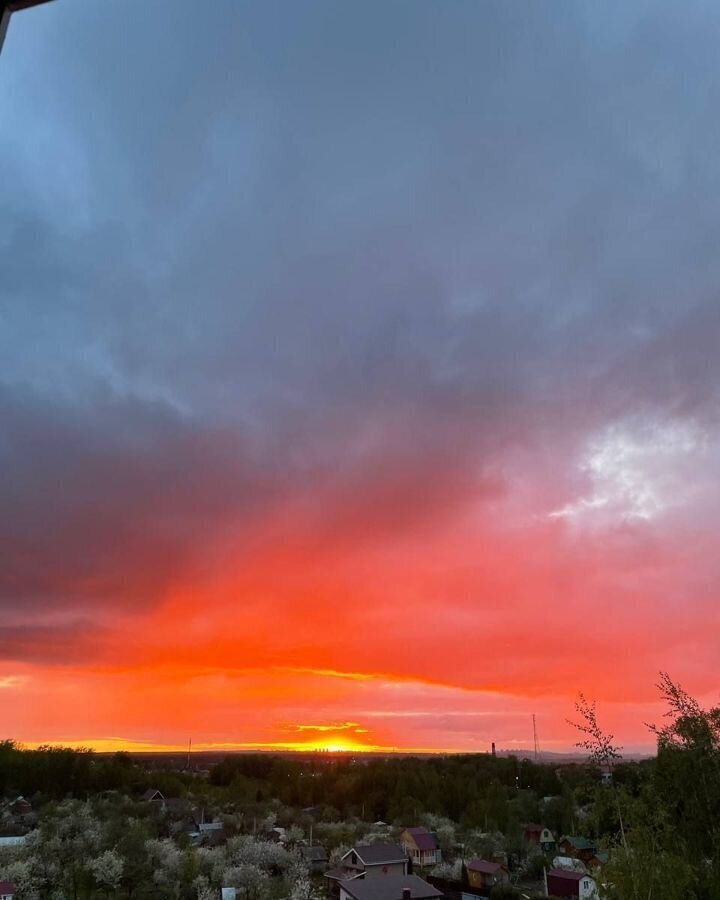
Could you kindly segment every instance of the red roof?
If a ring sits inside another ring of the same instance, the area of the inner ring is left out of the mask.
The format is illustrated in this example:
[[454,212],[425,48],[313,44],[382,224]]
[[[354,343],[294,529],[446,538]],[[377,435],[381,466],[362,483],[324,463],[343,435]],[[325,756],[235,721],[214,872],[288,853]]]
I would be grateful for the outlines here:
[[406,828],[407,833],[411,835],[418,849],[425,851],[433,851],[437,849],[437,843],[433,834],[423,827]]
[[466,866],[468,870],[480,872],[484,874],[495,875],[502,871],[506,871],[505,867],[501,864],[479,859],[472,859]]
[[586,874],[570,870],[560,869],[552,869],[548,871],[548,877],[552,876],[553,877],[565,879],[569,881],[579,881],[586,877],[591,877]]
[[8,881],[0,881],[0,895],[15,895],[15,887],[13,883]]

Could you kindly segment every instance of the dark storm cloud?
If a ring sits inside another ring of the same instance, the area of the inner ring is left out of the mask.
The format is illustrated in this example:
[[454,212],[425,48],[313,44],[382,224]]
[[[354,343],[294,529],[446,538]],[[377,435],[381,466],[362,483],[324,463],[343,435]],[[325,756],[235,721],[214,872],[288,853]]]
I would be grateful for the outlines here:
[[280,480],[270,466],[261,467],[250,458],[237,433],[191,426],[162,405],[118,399],[99,388],[94,401],[79,404],[53,403],[25,388],[0,389],[0,415],[4,427],[0,436],[0,464],[3,474],[0,490],[0,595],[5,613],[23,614],[37,607],[47,610],[59,605],[70,608],[139,607],[162,600],[164,589],[192,573],[198,548],[213,537],[221,523],[250,523],[260,501],[270,505]]
[[67,622],[50,625],[38,625],[0,626],[0,658],[4,660],[56,664],[76,663],[81,659],[88,660],[93,654],[98,652],[100,643],[104,636],[103,630],[96,625],[80,620],[72,620]]
[[610,420],[640,411],[713,420],[718,387],[717,240],[720,235],[717,146],[719,12],[699,3],[638,5],[463,3],[268,4],[167,2],[62,0],[16,20],[2,59],[0,162],[9,176],[0,189],[0,559],[0,590],[5,608],[148,604],[202,564],[197,546],[318,486],[319,517],[372,532],[362,505],[387,504],[400,531],[416,520],[418,504],[429,514],[460,508],[471,491],[489,499],[508,489],[501,465],[513,448],[557,447],[555,480],[563,481],[580,443]]
[[[106,235],[73,254],[78,295],[59,318],[126,380],[142,379],[225,417],[246,410],[261,418],[284,399],[314,408],[378,390],[378,381],[404,401],[411,362],[425,365],[425,381],[444,377],[471,389],[527,390],[535,371],[553,388],[569,364],[585,380],[696,302],[712,283],[719,210],[707,190],[717,169],[707,149],[715,134],[705,66],[710,64],[712,24],[691,9],[679,22],[670,6],[624,13],[612,5],[597,19],[577,3],[522,11],[507,4],[454,4],[439,17],[433,3],[342,9],[325,2],[296,7],[216,3],[200,17],[181,14],[182,4],[88,4],[75,0],[37,24],[47,69],[29,75],[31,98],[53,83],[54,125],[86,160],[68,192],[87,205],[93,236],[101,223]],[[9,162],[28,183],[42,158]]]

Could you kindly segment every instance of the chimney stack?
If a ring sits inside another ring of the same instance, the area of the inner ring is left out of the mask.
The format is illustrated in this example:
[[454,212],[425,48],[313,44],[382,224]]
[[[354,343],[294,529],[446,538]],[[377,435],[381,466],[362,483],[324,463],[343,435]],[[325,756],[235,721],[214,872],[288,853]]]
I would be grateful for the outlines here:
[[496,757],[496,747],[495,742],[492,742],[491,749],[493,759],[494,758]]

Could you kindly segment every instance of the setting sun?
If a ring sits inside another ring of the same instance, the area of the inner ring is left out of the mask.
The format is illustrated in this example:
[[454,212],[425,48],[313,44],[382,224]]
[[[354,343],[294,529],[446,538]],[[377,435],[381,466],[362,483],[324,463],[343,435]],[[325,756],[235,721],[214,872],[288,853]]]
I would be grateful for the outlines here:
[[548,900],[720,900],[720,152],[720,3],[670,0],[251,2],[232,0],[0,0],[0,900]]
[[[279,30],[261,4],[142,3],[24,2],[5,2],[0,101],[3,221],[0,237],[0,606],[0,687],[5,731],[20,742],[144,750],[182,747],[345,752],[533,748],[567,753],[575,739],[566,721],[578,690],[595,697],[626,747],[654,749],[644,725],[661,713],[652,685],[658,669],[669,669],[706,701],[717,690],[716,537],[720,505],[716,268],[711,242],[716,214],[713,115],[683,106],[686,78],[661,90],[627,72],[665,70],[666,54],[628,44],[646,33],[629,11],[560,14],[552,3],[531,6],[521,44],[512,4],[351,4],[288,4]],[[626,60],[612,67],[609,46]],[[698,99],[713,80],[698,78]]]

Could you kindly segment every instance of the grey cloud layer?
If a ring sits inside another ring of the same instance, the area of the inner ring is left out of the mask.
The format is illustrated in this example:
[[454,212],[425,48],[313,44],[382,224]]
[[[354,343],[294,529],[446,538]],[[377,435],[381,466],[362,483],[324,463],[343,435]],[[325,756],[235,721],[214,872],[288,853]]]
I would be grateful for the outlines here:
[[[457,505],[469,485],[488,497],[513,488],[502,462],[513,448],[553,448],[562,482],[586,436],[613,419],[644,410],[716,424],[720,325],[717,249],[720,219],[717,107],[720,15],[710,4],[589,4],[430,3],[264,4],[172,2],[62,0],[16,20],[0,66],[0,162],[11,177],[0,186],[0,337],[2,599],[82,606],[89,595],[128,603],[157,594],[204,530],[206,537],[319,481],[330,519],[368,484],[415,518],[414,484],[440,479],[436,502]],[[137,585],[127,569],[144,570]]]

